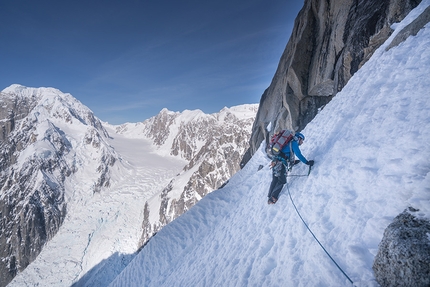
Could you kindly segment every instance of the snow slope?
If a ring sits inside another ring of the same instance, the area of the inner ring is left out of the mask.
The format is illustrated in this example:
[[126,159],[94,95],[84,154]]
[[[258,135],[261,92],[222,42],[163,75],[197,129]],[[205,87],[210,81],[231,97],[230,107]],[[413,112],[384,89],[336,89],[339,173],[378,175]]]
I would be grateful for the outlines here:
[[[303,131],[307,138],[302,148],[303,154],[316,163],[309,177],[290,177],[276,205],[267,205],[267,193],[271,180],[268,160],[261,147],[244,169],[235,175],[225,187],[208,195],[186,213],[162,229],[145,247],[110,286],[350,286],[348,279],[333,263],[320,247],[297,215],[288,195],[288,188],[300,213],[316,236],[356,286],[377,286],[372,269],[373,260],[384,231],[393,218],[410,206],[419,209],[415,216],[430,218],[430,149],[428,143],[430,139],[430,28],[429,24],[416,35],[388,51],[384,50],[399,30],[414,19],[430,4],[430,0],[425,0],[399,24],[391,37],[354,76],[344,88]],[[294,174],[305,174],[308,167],[302,164],[294,169]],[[258,172],[259,165],[265,166]]]

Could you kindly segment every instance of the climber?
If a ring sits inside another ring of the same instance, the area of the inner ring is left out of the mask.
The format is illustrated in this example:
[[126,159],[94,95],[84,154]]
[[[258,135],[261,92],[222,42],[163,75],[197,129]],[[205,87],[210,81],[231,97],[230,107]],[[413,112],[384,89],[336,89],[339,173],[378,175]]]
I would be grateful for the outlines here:
[[[313,166],[315,160],[307,160],[302,154],[299,147],[305,140],[304,134],[297,132],[291,140],[282,147],[281,152],[278,156],[274,157],[271,163],[272,173],[272,181],[269,189],[268,198],[268,204],[275,204],[281,191],[282,191],[283,187],[286,182],[286,167],[289,163],[293,163],[292,165],[298,164],[300,161],[310,166]],[[299,160],[293,160],[296,155]]]

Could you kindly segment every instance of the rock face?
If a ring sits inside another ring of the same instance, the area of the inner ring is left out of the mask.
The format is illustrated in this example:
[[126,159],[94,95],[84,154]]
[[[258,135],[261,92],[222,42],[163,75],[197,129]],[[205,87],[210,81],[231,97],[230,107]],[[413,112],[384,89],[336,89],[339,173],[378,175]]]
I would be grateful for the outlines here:
[[[100,191],[102,187],[109,186],[109,168],[117,159],[102,139],[108,136],[106,131],[92,112],[71,96],[51,88],[30,88],[14,85],[0,92],[0,128],[0,251],[0,286],[4,286],[13,279],[17,272],[26,268],[38,255],[46,242],[56,234],[67,213],[67,205],[65,197],[65,181],[80,168],[84,168],[87,154],[77,151],[81,149],[99,152],[95,181],[93,187],[93,192]],[[72,129],[77,129],[77,137],[69,136]]]
[[[314,118],[320,108],[329,102],[333,96],[343,88],[352,76],[370,57],[374,52],[392,33],[391,24],[400,21],[414,8],[422,1],[416,0],[389,0],[385,1],[343,0],[324,1],[320,0],[305,0],[304,6],[297,16],[291,37],[281,58],[276,72],[269,87],[265,90],[262,96],[256,120],[253,126],[249,150],[243,161],[245,163],[255,152],[263,140],[269,140],[269,135],[282,128],[301,130]],[[272,122],[270,132],[265,129]]]
[[409,211],[405,211],[396,217],[392,223],[386,229],[382,240],[379,246],[379,250],[374,262],[373,269],[378,283],[382,286],[430,286],[430,222],[413,215],[414,209],[410,209]]
[[[181,113],[172,112],[165,109],[156,116],[138,125],[139,132],[130,126],[124,125],[117,128],[117,132],[125,134],[139,134],[151,140],[161,154],[172,155],[184,159],[187,163],[184,168],[157,197],[151,199],[145,205],[142,227],[143,231],[140,245],[144,245],[146,241],[167,224],[185,212],[204,196],[226,183],[230,177],[240,169],[240,162],[244,154],[249,147],[249,140],[252,126],[259,105],[244,105],[230,108],[226,108],[217,113],[208,115],[200,111],[185,111]],[[158,206],[156,210],[149,207]]]
[[391,49],[393,47],[397,46],[404,41],[410,36],[415,36],[429,21],[430,23],[430,7],[427,7],[420,16],[411,23],[404,28],[401,32],[396,35],[392,42],[386,49],[387,51]]

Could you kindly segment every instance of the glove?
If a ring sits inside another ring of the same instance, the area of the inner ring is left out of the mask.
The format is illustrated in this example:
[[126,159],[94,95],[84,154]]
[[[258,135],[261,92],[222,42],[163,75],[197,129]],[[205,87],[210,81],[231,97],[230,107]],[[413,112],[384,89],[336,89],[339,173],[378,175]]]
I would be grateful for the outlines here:
[[295,160],[293,164],[294,165],[298,164],[302,161],[298,160]]
[[312,167],[314,164],[314,160],[309,160],[309,162],[308,160],[306,164]]

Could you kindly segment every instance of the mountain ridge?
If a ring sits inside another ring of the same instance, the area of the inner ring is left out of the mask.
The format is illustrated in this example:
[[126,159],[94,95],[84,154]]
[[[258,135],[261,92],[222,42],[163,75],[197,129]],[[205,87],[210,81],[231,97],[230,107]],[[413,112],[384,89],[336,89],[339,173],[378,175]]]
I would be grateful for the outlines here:
[[[161,199],[157,198],[150,199],[145,204],[143,232],[140,242],[142,246],[164,226],[185,212],[197,202],[213,190],[220,188],[235,173],[240,169],[241,158],[249,146],[247,140],[250,136],[250,130],[258,108],[258,104],[248,104],[222,109],[219,113],[205,114],[199,110],[187,110],[181,113],[171,111],[164,109],[156,116],[137,124],[125,124],[116,127],[116,131],[121,134],[149,139],[156,148],[157,153],[164,156],[173,156],[181,158],[188,162],[183,169],[161,192]],[[152,210],[159,210],[156,215]]]
[[[228,109],[207,116],[200,111],[186,111],[179,113],[161,112],[157,119],[164,127],[159,135],[151,126],[152,122],[114,126],[102,122],[90,110],[71,95],[54,88],[32,88],[19,85],[12,85],[1,92],[0,103],[3,107],[0,120],[3,132],[1,140],[0,211],[2,219],[0,241],[2,248],[0,270],[2,276],[0,286],[11,280],[17,273],[32,274],[30,281],[40,277],[43,272],[53,270],[52,264],[68,267],[67,261],[77,262],[65,276],[68,282],[76,281],[103,258],[119,252],[118,262],[111,263],[117,268],[132,258],[134,253],[156,232],[218,186],[239,169],[240,158],[248,144],[251,125],[253,121],[252,115],[244,120],[245,106]],[[206,162],[207,142],[203,140],[210,130],[216,130],[215,141],[224,144],[225,152],[216,158],[219,166],[224,166],[227,159],[226,168],[220,168],[220,172],[213,170],[213,182],[204,182],[198,167]],[[182,190],[189,180],[187,176],[193,176],[192,181],[201,181],[201,187],[188,188],[186,198],[179,199],[170,191],[162,192],[172,178],[176,178],[175,187]],[[125,127],[145,127],[145,132],[155,132],[148,135],[136,134],[127,139],[122,133]],[[149,161],[147,165],[138,162],[129,154],[141,150],[140,160]],[[162,120],[170,118],[179,122],[171,129]],[[195,132],[206,130],[198,142],[192,139]],[[107,245],[107,249],[101,252],[96,250],[100,241]],[[243,146],[239,148],[234,141],[236,130]],[[64,258],[52,260],[51,252],[62,254]],[[175,145],[163,145],[166,135],[171,135],[170,143]],[[31,265],[33,261],[46,267],[47,271]],[[106,239],[108,230],[117,234],[111,239]],[[152,207],[145,210],[145,202],[151,199]],[[169,213],[163,214],[162,203],[167,206]],[[193,173],[180,172],[187,166]],[[122,243],[115,243],[122,236],[126,236]],[[221,129],[228,127],[231,131],[224,133]],[[255,105],[251,110],[255,114],[257,109]],[[22,274],[10,284],[20,280]],[[151,220],[146,227],[146,219]],[[79,237],[80,232],[87,236]],[[122,147],[130,146],[131,150]],[[126,220],[130,226],[125,226]]]
[[[2,285],[35,259],[45,244],[56,234],[66,217],[68,200],[76,191],[66,191],[66,180],[79,170],[85,167],[87,172],[93,174],[93,180],[89,183],[91,192],[97,192],[110,185],[110,168],[119,159],[103,139],[107,134],[100,121],[86,108],[69,94],[64,94],[54,88],[29,88],[18,85],[13,85],[2,91],[0,101],[3,107],[1,115],[3,135],[0,146],[2,152],[0,182],[1,193],[0,200],[0,212],[5,219],[1,221],[0,241],[3,248],[0,255],[3,259],[0,264],[1,280]],[[94,165],[87,168],[88,158],[92,158]]]

